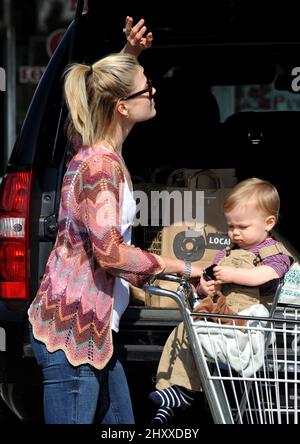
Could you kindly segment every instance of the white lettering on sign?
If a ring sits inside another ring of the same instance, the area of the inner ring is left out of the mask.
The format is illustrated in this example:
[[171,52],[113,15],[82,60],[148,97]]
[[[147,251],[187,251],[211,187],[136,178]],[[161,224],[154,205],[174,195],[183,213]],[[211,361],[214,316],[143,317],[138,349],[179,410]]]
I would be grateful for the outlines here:
[[210,238],[209,240],[209,244],[212,245],[219,245],[226,246],[230,245],[230,240],[225,238]]
[[37,84],[41,78],[46,68],[43,66],[20,66],[19,71],[19,79],[20,83],[25,84]]
[[230,246],[231,242],[228,236],[222,233],[209,233],[207,237],[207,248],[210,249],[216,249],[221,250],[227,247],[228,246]]

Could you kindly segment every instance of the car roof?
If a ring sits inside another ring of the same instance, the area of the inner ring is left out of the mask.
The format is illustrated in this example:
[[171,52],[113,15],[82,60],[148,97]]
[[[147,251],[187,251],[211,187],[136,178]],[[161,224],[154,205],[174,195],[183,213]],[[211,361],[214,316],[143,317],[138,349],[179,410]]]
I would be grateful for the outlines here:
[[174,4],[173,0],[154,1],[150,4],[134,0],[129,3],[125,2],[119,2],[117,10],[113,2],[101,2],[97,0],[88,0],[88,6],[90,14],[103,25],[109,27],[114,24],[118,27],[118,17],[123,21],[127,14],[132,14],[135,19],[143,17],[151,29],[172,33],[179,39],[189,35],[194,39],[198,38],[216,43],[223,43],[227,41],[236,42],[296,42],[300,40],[298,20],[300,9],[299,3],[289,0],[279,3],[267,2],[256,0],[211,0],[207,2],[195,2],[195,0],[186,0],[182,3],[178,2]]

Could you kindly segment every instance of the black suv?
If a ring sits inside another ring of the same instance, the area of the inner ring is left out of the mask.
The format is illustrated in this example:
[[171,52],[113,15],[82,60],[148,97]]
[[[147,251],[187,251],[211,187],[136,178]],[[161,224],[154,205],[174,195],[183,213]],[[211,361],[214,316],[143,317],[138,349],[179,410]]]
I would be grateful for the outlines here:
[[[83,1],[78,1],[77,13],[51,60],[36,90],[11,156],[0,190],[0,387],[2,398],[19,418],[25,422],[42,421],[41,376],[33,358],[27,334],[27,309],[36,292],[56,236],[56,224],[62,179],[65,171],[68,148],[64,130],[66,108],[63,101],[61,76],[66,66],[73,61],[92,62],[106,54],[120,49],[124,43],[122,29],[125,15],[132,14],[135,20],[143,16],[155,35],[154,46],[142,54],[140,60],[156,89],[157,116],[153,121],[142,124],[133,131],[126,142],[124,153],[130,171],[137,182],[150,182],[154,169],[161,171],[160,183],[164,182],[165,171],[180,168],[234,168],[239,180],[253,175],[269,179],[277,186],[282,197],[282,221],[279,226],[280,234],[298,250],[300,245],[293,214],[298,200],[298,167],[295,155],[299,142],[300,105],[297,93],[292,90],[292,69],[300,65],[300,36],[297,32],[295,7],[270,10],[253,2],[210,2],[195,13],[195,2],[186,2],[178,9],[170,2],[147,8],[138,2],[118,6],[117,13],[111,6],[96,0],[89,0],[89,12],[82,15]],[[152,406],[146,394],[154,388],[152,380],[163,345],[169,332],[181,320],[178,310],[131,306],[124,315],[119,347],[129,378],[137,421],[149,421]],[[286,106],[270,108],[270,102],[279,95],[281,91]],[[232,98],[240,105],[228,113],[228,104]],[[144,245],[136,229],[136,244]],[[270,95],[264,94],[264,86],[269,88]],[[285,23],[289,24],[288,33],[284,27]]]

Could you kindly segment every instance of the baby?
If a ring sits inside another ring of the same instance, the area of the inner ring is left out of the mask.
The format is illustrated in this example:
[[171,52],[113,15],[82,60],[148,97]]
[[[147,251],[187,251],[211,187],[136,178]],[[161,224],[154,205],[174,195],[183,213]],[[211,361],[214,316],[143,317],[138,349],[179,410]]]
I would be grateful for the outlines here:
[[[278,220],[280,204],[280,199],[276,188],[269,182],[255,178],[251,178],[243,181],[235,186],[225,200],[224,205],[224,213],[228,227],[228,233],[232,246],[219,252],[215,258],[212,272],[214,279],[207,280],[202,275],[197,290],[200,301],[194,306],[194,311],[203,312],[229,314],[235,314],[255,304],[261,303],[269,308],[272,304],[272,300],[278,284],[291,265],[293,260],[289,253],[282,244],[271,237],[270,233]],[[153,425],[162,425],[167,423],[174,414],[173,408],[185,408],[191,405],[194,398],[194,391],[201,391],[201,386],[193,358],[184,329],[182,322],[170,335],[165,345],[158,368],[156,390],[150,394],[150,399],[159,405],[159,409],[153,421]],[[233,323],[231,319],[227,318],[221,322]],[[242,321],[235,321],[236,325],[242,324]]]

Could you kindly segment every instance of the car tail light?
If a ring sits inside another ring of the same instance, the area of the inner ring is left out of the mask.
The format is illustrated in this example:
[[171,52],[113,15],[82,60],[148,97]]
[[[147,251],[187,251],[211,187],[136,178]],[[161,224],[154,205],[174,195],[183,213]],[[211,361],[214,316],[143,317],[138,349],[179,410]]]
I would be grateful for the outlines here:
[[29,229],[28,225],[29,221],[29,208],[31,181],[31,172],[14,172],[6,175],[3,179],[0,190],[0,299],[29,299]]

